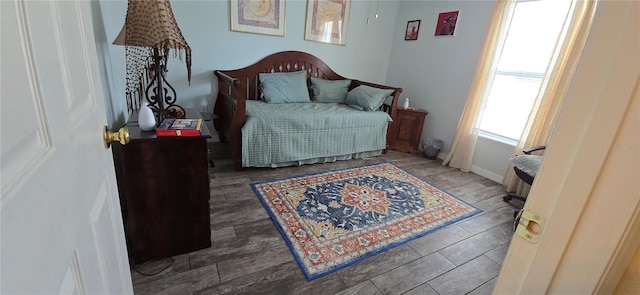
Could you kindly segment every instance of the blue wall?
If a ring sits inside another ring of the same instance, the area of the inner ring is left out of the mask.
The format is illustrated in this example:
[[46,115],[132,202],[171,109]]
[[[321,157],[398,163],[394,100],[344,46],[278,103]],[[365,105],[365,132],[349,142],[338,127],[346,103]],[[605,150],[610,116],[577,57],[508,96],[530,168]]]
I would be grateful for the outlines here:
[[[247,66],[272,53],[285,50],[300,50],[316,55],[341,75],[371,82],[385,84],[404,88],[403,97],[410,97],[411,106],[429,110],[422,137],[432,137],[444,140],[443,154],[449,152],[480,55],[480,51],[486,34],[494,1],[477,0],[455,1],[408,0],[352,1],[346,46],[324,44],[303,40],[307,0],[287,0],[285,18],[286,30],[285,37],[270,36],[229,31],[229,0],[200,1],[190,0],[171,0],[174,15],[186,39],[192,48],[193,60],[191,86],[187,84],[185,64],[178,59],[170,59],[168,80],[177,89],[179,105],[212,111],[218,84],[212,72],[217,69],[233,69]],[[101,0],[94,8],[94,24],[103,71],[103,83],[107,100],[109,125],[113,129],[120,127],[128,115],[124,98],[125,58],[124,47],[110,45],[124,24],[127,4],[125,0]],[[510,148],[488,140],[479,140],[479,149],[491,152],[477,156],[485,162],[473,161],[478,170],[489,172],[480,174],[498,180],[506,169],[501,168],[510,154]],[[460,10],[455,36],[434,37],[438,13]],[[409,20],[421,20],[420,34],[417,41],[404,41],[404,34]],[[378,19],[374,17],[378,3]],[[367,25],[367,16],[371,21]]]
[[[201,104],[206,103],[208,110],[212,109],[218,86],[212,71],[218,69],[233,69],[247,66],[272,53],[287,50],[298,50],[308,52],[319,57],[338,73],[344,76],[376,83],[385,83],[392,45],[399,1],[379,1],[379,18],[374,18],[376,2],[371,1],[351,1],[351,9],[346,46],[332,45],[304,40],[305,17],[307,0],[287,0],[285,18],[286,30],[285,37],[270,36],[230,31],[229,8],[229,1],[200,1],[172,0],[171,4],[176,20],[192,50],[193,63],[191,86],[186,79],[186,67],[180,59],[171,59],[168,65],[168,80],[175,87],[178,94],[178,103],[183,106],[201,108]],[[94,9],[94,18],[98,17],[102,19],[102,27],[98,21],[95,27],[98,47],[103,49],[102,55],[105,74],[104,80],[107,97],[110,97],[114,114],[107,114],[111,118],[126,117],[125,90],[125,55],[123,46],[110,45],[123,26],[126,13],[126,1],[110,1],[101,1]],[[122,122],[108,122],[113,128]],[[368,16],[372,19],[367,25],[366,21]]]
[[[429,110],[423,130],[423,137],[434,137],[444,141],[443,152],[448,152],[456,132],[458,122],[463,110],[480,55],[480,51],[487,33],[490,16],[494,5],[494,1],[402,1],[398,13],[396,27],[398,31],[404,31],[409,20],[421,20],[418,41],[404,41],[404,36],[398,33],[394,35],[394,46],[392,50],[387,80],[390,85],[400,85],[404,88],[403,97],[409,97],[412,106]],[[437,20],[439,12],[460,11],[454,36],[434,36]]]

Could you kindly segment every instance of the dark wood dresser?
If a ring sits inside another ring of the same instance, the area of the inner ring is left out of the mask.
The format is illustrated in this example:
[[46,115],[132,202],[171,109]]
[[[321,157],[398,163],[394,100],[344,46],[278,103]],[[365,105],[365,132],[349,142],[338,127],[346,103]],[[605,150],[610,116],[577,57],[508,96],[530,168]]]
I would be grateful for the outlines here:
[[397,131],[393,140],[390,146],[390,149],[404,152],[417,153],[419,152],[419,145],[425,118],[428,113],[426,110],[418,109],[398,109],[397,112],[398,122]]
[[[133,113],[125,126],[129,131],[131,139],[127,145],[113,144],[113,152],[129,257],[132,266],[156,258],[168,257],[210,247],[210,227],[208,159],[207,140],[212,136],[204,123],[201,137],[157,137],[154,131],[142,131],[137,124],[137,114]],[[186,109],[186,118],[201,118],[200,113],[194,109]]]

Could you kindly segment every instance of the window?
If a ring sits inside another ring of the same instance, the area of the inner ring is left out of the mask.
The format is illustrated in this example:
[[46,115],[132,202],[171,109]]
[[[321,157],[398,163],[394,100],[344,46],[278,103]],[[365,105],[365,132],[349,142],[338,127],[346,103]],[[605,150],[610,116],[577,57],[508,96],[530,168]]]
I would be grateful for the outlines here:
[[552,59],[553,54],[571,6],[571,1],[563,0],[550,0],[524,1],[520,0],[514,5],[511,20],[501,53],[494,66],[495,70],[493,78],[489,80],[491,85],[487,88],[485,104],[480,117],[476,126],[480,130],[503,139],[509,142],[517,141],[521,136],[536,98],[543,89],[541,89],[543,79]]

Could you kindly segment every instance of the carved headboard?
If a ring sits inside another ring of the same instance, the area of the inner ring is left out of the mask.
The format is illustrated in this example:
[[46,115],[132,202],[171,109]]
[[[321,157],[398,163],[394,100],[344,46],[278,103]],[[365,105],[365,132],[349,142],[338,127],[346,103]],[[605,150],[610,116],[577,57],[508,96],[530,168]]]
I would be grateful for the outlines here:
[[223,74],[236,79],[239,86],[245,90],[243,93],[232,94],[235,98],[242,99],[254,100],[259,98],[258,74],[262,73],[281,72],[293,72],[303,70],[307,70],[307,78],[314,77],[330,80],[346,79],[336,73],[320,59],[308,53],[296,51],[282,51],[266,57],[252,65],[240,69],[224,71],[217,71],[218,74]]

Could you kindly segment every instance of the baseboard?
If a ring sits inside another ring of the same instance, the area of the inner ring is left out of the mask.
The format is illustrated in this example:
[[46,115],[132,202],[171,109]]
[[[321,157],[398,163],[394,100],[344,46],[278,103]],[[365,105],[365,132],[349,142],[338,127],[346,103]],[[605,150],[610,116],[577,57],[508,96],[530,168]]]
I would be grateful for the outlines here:
[[[470,170],[470,171],[480,176],[481,176],[498,183],[502,183],[504,176],[495,173],[479,167],[474,165],[473,164]],[[441,152],[437,155],[438,159],[444,160],[448,155],[448,153],[445,153]]]
[[473,164],[470,171],[478,175],[498,183],[502,183],[504,176],[495,173],[487,170],[474,165]]

